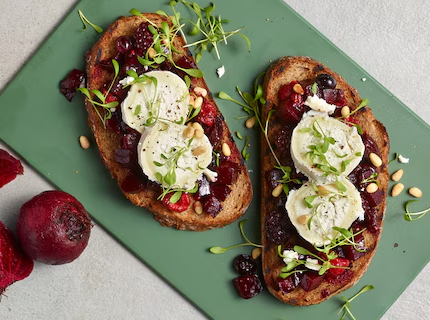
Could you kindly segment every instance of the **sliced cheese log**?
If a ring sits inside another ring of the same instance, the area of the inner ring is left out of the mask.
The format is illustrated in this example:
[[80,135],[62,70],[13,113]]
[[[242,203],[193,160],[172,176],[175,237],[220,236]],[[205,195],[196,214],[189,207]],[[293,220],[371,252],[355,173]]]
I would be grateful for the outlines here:
[[[297,171],[303,173],[311,179],[319,183],[330,182],[334,182],[339,174],[346,176],[359,164],[363,156],[365,147],[359,134],[356,127],[347,125],[336,119],[323,115],[319,114],[314,116],[307,116],[302,119],[296,127],[293,132],[291,140],[291,154]],[[323,149],[327,146],[327,150]]]
[[141,133],[144,131],[145,127],[152,124],[158,120],[166,120],[178,123],[184,123],[187,117],[189,106],[189,89],[183,80],[175,74],[169,71],[150,71],[141,76],[146,79],[142,82],[132,84],[128,93],[121,105],[122,119],[127,125]]
[[200,140],[195,137],[191,138],[186,138],[183,133],[187,126],[169,122],[159,121],[154,125],[146,129],[141,136],[138,146],[138,162],[143,171],[151,180],[159,183],[164,187],[169,187],[188,190],[194,188],[195,184],[212,160],[212,147],[208,138],[205,134]]
[[348,229],[354,221],[358,218],[362,220],[364,216],[360,194],[350,181],[341,176],[338,181],[346,188],[346,191],[341,192],[335,184],[322,184],[318,185],[308,181],[302,187],[297,190],[291,190],[288,196],[287,201],[285,206],[291,221],[297,230],[300,236],[310,243],[319,247],[329,243],[339,235],[338,231],[333,230],[333,227],[338,227]]

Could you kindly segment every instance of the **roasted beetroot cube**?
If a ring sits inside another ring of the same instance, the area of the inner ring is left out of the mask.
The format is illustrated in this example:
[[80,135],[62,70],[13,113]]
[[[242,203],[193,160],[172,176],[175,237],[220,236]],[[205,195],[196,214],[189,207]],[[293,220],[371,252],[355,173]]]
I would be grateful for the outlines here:
[[342,106],[346,105],[346,99],[345,99],[343,90],[339,89],[323,89],[322,93],[322,97],[327,103],[332,104],[338,106]]
[[303,275],[300,284],[303,289],[308,292],[316,288],[321,284],[323,280],[323,276],[318,275],[318,273],[313,271],[306,271]]
[[202,179],[198,180],[198,190],[196,194],[196,197],[198,201],[201,197],[203,197],[209,195],[211,192],[210,188],[210,184],[205,175],[204,176],[203,174]]
[[204,211],[208,213],[214,218],[221,212],[223,208],[220,201],[212,195],[204,196],[201,200],[203,204],[203,207]]
[[251,255],[245,254],[241,254],[234,259],[233,264],[234,269],[240,274],[245,275],[243,274],[248,274],[255,273],[257,270],[257,264],[255,260]]
[[354,242],[358,244],[356,247],[361,251],[357,251],[354,246],[350,245],[346,246],[342,246],[342,251],[345,257],[346,258],[350,260],[354,261],[363,256],[366,254],[366,248],[363,234],[361,233],[354,237]]
[[361,195],[368,203],[370,207],[375,207],[380,204],[383,200],[384,196],[384,194],[382,190],[378,189],[376,192],[370,193],[369,193],[365,191],[361,193]]
[[280,279],[278,283],[280,291],[284,294],[286,294],[294,290],[300,282],[300,279],[297,273],[293,273],[293,274],[284,279]]
[[278,92],[278,97],[279,101],[282,101],[287,99],[291,96],[290,95],[294,93],[293,88],[294,85],[298,83],[297,81],[292,81],[291,83],[287,84],[281,86]]
[[223,184],[213,183],[210,188],[211,192],[214,196],[216,198],[221,201],[224,201],[228,196],[231,192],[230,186]]
[[60,91],[67,99],[67,100],[71,101],[75,94],[78,88],[84,86],[85,82],[85,76],[83,72],[79,70],[75,69],[73,69],[68,75],[67,77],[60,82]]
[[224,166],[222,167],[218,167],[217,170],[218,175],[217,178],[217,182],[218,184],[231,185],[235,180],[236,173],[234,167]]
[[131,193],[136,193],[142,191],[146,182],[139,178],[136,174],[131,171],[127,174],[127,176],[126,177],[121,184],[121,188],[124,192]]
[[140,139],[141,134],[137,131],[135,130],[131,130],[131,131],[123,135],[121,141],[121,146],[123,149],[130,150],[135,150],[137,146]]
[[376,233],[379,231],[379,227],[378,214],[379,212],[377,208],[373,207],[369,207],[369,205],[365,202],[364,206],[365,210],[365,222],[367,227],[372,233]]
[[121,121],[122,121],[120,112],[116,111],[117,112],[112,112],[112,114],[111,118],[106,120],[105,123],[107,128],[118,134],[122,133],[121,132]]
[[289,123],[298,123],[301,119],[306,109],[302,102],[304,101],[297,102],[286,99],[288,100],[283,100],[279,102],[278,106],[276,108],[276,113],[275,113],[281,120],[286,122]]
[[263,288],[262,284],[259,278],[256,274],[245,274],[247,275],[242,275],[234,279],[233,278],[233,283],[239,295],[244,299],[248,299],[252,298],[256,296],[261,292],[262,292]]

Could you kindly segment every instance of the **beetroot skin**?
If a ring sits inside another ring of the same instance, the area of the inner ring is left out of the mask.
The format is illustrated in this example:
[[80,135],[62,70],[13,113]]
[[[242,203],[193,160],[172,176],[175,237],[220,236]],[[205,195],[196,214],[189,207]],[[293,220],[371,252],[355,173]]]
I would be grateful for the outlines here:
[[24,170],[22,165],[20,161],[12,156],[6,151],[0,148],[0,188],[15,179],[18,174],[23,174]]
[[18,219],[17,230],[19,240],[24,251],[33,259],[40,262],[48,264],[56,265],[68,263],[78,258],[86,247],[89,239],[92,225],[91,220],[86,210],[78,200],[66,192],[60,191],[45,191],[31,199],[21,207]]

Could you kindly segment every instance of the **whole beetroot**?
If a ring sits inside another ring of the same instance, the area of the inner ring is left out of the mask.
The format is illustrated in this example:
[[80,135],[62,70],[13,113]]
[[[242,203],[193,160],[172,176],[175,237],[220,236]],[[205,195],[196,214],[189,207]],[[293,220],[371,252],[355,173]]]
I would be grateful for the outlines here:
[[86,210],[78,200],[66,192],[53,190],[54,191],[46,191],[32,198],[21,207],[18,219],[17,232],[23,250],[34,260],[48,264],[56,265],[68,263],[78,258],[86,247],[88,242],[92,225],[91,220]]

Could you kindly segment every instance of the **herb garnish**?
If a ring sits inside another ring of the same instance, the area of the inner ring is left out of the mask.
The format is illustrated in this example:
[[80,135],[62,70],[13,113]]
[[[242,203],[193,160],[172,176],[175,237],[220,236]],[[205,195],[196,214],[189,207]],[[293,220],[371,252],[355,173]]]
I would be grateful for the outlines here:
[[239,222],[239,226],[240,232],[242,236],[246,241],[246,243],[243,243],[227,247],[222,247],[216,246],[212,247],[209,249],[211,253],[216,254],[220,254],[224,253],[229,250],[232,249],[243,246],[253,246],[263,248],[263,246],[252,242],[247,238],[243,230],[243,226],[247,219],[245,219]]
[[346,298],[342,296],[340,298],[345,302],[342,306],[338,313],[339,315],[343,309],[343,313],[342,316],[340,320],[344,320],[346,316],[347,315],[348,315],[353,319],[355,320],[357,318],[355,318],[350,310],[351,302],[360,295],[365,292],[370,290],[374,289],[374,286],[372,285],[366,285],[357,293],[352,297],[349,299]]
[[[218,60],[220,59],[220,54],[218,48],[218,44],[222,42],[226,44],[228,38],[236,34],[244,38],[248,46],[248,50],[251,51],[251,42],[245,35],[239,32],[244,28],[242,28],[232,31],[225,31],[222,25],[229,22],[229,20],[222,19],[220,15],[216,17],[212,13],[216,6],[212,3],[206,7],[201,7],[195,2],[192,3],[184,0],[179,1],[193,11],[197,17],[196,23],[187,19],[183,19],[190,23],[193,27],[189,33],[191,35],[196,35],[201,34],[204,38],[186,45],[185,47],[195,46],[196,53],[196,62],[198,63],[200,60],[204,51],[208,50],[210,52],[214,49],[216,53]],[[173,11],[174,11],[175,23],[179,24],[180,14],[173,8],[178,4],[179,0],[174,0],[169,3]]]
[[409,205],[414,202],[416,202],[419,200],[411,200],[405,203],[405,210],[404,219],[408,221],[414,221],[419,219],[423,217],[429,212],[430,212],[430,207],[424,210],[416,212],[410,212],[409,209]]
[[84,15],[81,10],[78,10],[79,15],[81,20],[83,24],[83,29],[84,31],[87,27],[87,23],[92,27],[93,27],[96,32],[101,33],[103,32],[103,29],[100,27],[90,22]]
[[[77,90],[83,93],[87,98],[94,108],[97,114],[103,123],[103,124],[106,129],[106,120],[110,119],[112,115],[112,108],[118,107],[118,101],[113,101],[106,103],[106,99],[109,93],[112,88],[115,81],[118,76],[119,72],[119,65],[117,61],[113,59],[112,64],[114,68],[115,75],[108,89],[104,95],[98,90],[94,89],[90,90],[90,91],[86,88],[78,88]],[[98,110],[97,106],[104,108],[107,112],[105,116],[103,117]],[[93,100],[91,96],[91,93],[95,95],[99,100],[100,102]]]
[[250,138],[250,136],[247,136],[243,137],[240,132],[236,132],[236,136],[241,140],[244,140],[244,146],[241,152],[241,154],[243,158],[245,161],[249,160],[250,156],[250,154],[248,151],[248,147],[250,146],[249,142]]

